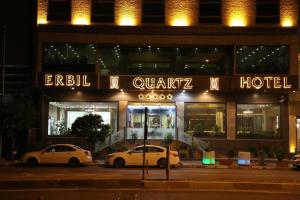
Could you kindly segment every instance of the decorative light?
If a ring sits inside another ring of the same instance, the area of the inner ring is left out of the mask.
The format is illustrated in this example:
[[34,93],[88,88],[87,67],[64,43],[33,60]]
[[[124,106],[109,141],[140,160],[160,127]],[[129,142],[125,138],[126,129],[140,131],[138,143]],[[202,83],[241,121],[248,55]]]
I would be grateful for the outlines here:
[[72,20],[72,24],[77,25],[89,25],[90,24],[90,20],[86,18],[83,18],[80,17],[76,18]]
[[232,17],[232,18],[229,23],[229,26],[234,27],[245,27],[246,25],[246,21],[243,19],[238,17],[238,16],[236,17]]
[[133,18],[129,16],[123,16],[119,21],[118,25],[125,26],[133,26],[137,25],[136,20]]
[[171,26],[189,26],[189,23],[187,19],[183,18],[176,18],[178,19],[174,19],[171,23]]

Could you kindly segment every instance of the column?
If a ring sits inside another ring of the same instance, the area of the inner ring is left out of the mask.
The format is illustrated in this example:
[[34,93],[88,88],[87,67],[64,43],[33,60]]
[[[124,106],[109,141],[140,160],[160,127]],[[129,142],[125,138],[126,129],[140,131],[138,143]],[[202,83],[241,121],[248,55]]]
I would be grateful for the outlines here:
[[91,0],[72,0],[71,13],[71,20],[72,24],[77,25],[89,25],[91,21]]
[[251,26],[255,24],[256,10],[256,5],[255,0],[222,0],[222,20],[224,25],[233,27],[234,26],[240,27]]
[[38,4],[37,9],[38,9],[37,14],[37,24],[47,24],[47,20],[48,8],[48,0],[38,0]]
[[176,102],[176,107],[177,111],[175,112],[177,112],[176,117],[177,115],[177,133],[176,137],[178,137],[175,139],[182,138],[178,135],[184,133],[184,102]]
[[298,0],[280,0],[280,25],[284,27],[293,27],[297,26],[297,18],[299,5],[298,4]]
[[226,118],[227,123],[227,140],[235,140],[236,138],[236,103],[234,102],[227,102],[227,109],[226,107],[227,113],[226,112],[227,120]]
[[165,21],[166,25],[173,26],[192,26],[198,24],[198,11],[199,5],[198,0],[184,0],[186,1],[178,0],[166,0],[165,3]]
[[141,24],[142,14],[142,0],[115,0],[115,23],[116,25],[125,26],[134,26],[139,25]]

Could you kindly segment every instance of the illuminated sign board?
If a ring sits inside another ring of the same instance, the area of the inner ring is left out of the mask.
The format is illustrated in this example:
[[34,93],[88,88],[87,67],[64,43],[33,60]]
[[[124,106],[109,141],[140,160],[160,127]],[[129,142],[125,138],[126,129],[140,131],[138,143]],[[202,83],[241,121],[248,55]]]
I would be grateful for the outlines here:
[[279,76],[269,76],[263,77],[257,76],[253,77],[247,76],[243,76],[241,77],[240,78],[240,88],[243,89],[254,89],[258,90],[262,88],[273,89],[291,89],[292,87],[292,86],[288,81],[288,77],[286,76],[281,77]]
[[219,91],[220,87],[219,86],[219,78],[217,77],[210,77],[210,89],[211,91],[216,90],[214,91]]
[[142,90],[148,89],[149,90],[155,90],[153,89],[162,90],[160,89],[177,90],[182,89],[186,90],[190,90],[193,88],[192,81],[194,79],[190,78],[181,78],[183,77],[178,78],[174,78],[166,77],[168,78],[162,77],[135,77],[132,82],[134,88]]
[[109,88],[112,89],[119,89],[119,76],[110,76],[110,84]]
[[42,76],[43,86],[47,88],[93,88],[97,88],[97,75],[92,73],[88,74],[81,74],[61,73],[44,73]]
[[101,77],[100,80],[101,89],[119,90],[126,91],[140,91],[151,92],[168,90],[168,92],[173,91],[178,91],[182,92],[183,90],[190,91],[204,91],[208,90],[214,92],[225,92],[246,90],[244,91],[253,90],[266,90],[289,91],[296,90],[298,86],[298,79],[297,75],[276,75],[258,76],[253,75],[213,76],[191,76],[187,77],[181,76],[169,76],[143,75],[137,76],[121,75],[119,76],[111,76]]

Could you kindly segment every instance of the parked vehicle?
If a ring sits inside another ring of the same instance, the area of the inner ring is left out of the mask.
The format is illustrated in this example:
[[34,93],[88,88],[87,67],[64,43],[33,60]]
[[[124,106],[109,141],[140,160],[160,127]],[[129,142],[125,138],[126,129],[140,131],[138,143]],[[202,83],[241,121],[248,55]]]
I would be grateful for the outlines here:
[[[106,155],[106,159],[105,160],[106,166],[113,166],[117,168],[119,168],[127,166],[139,166],[143,165],[143,145],[139,146],[137,146],[124,152],[118,152]],[[166,165],[166,148],[160,146],[152,145],[146,145],[145,154],[145,160],[147,165],[148,163],[148,166],[157,166],[161,168],[165,167]],[[180,159],[177,151],[170,151],[170,165],[173,166],[177,165],[180,161]]]
[[298,168],[299,170],[300,168],[300,154],[296,154],[292,159],[291,162],[293,166]]
[[21,162],[26,164],[29,166],[35,167],[39,165],[40,164],[68,164],[72,167],[76,167],[86,163],[92,162],[92,159],[91,152],[87,150],[85,150],[75,145],[69,144],[56,144],[45,148],[44,149],[40,151],[30,152],[26,153],[21,159]]

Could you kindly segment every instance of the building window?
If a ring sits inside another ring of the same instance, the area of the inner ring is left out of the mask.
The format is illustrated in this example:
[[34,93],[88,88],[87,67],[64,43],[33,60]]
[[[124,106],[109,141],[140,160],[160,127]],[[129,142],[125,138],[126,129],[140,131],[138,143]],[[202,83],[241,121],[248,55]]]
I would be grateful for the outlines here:
[[247,46],[237,46],[236,51],[236,61],[237,73],[263,74],[289,74],[289,48],[287,45],[275,46],[266,46],[262,45],[258,46]]
[[221,10],[222,10],[221,0],[200,0],[199,3],[199,23],[221,23],[222,19],[222,14]]
[[279,23],[279,9],[280,11],[279,4],[279,0],[256,0],[256,22],[257,24],[264,23]]
[[233,46],[189,46],[185,47],[163,46],[156,46],[148,45],[144,46],[114,45],[81,44],[61,43],[50,43],[44,44],[43,55],[43,71],[79,71],[92,72],[99,71],[103,75],[156,75],[167,74],[190,75],[231,75],[233,63]]
[[280,131],[280,105],[272,104],[237,104],[237,138],[280,138],[281,134]]
[[225,104],[209,103],[185,103],[185,131],[192,135],[199,137],[226,137],[225,131],[226,129]]
[[116,132],[117,128],[117,117],[118,105],[117,103],[95,102],[49,102],[48,128],[48,135],[54,136],[57,135],[67,135],[71,133],[71,127],[74,121],[79,117],[89,114],[95,114],[101,116],[105,124],[110,124],[112,128],[112,133]]
[[92,44],[80,44],[58,43],[53,43],[49,44],[43,44],[43,62],[42,67],[44,71],[55,71],[60,72],[58,71],[79,72],[95,72],[95,64],[101,62],[98,60],[96,60],[96,46]]
[[92,22],[104,22],[113,23],[114,21],[114,1],[110,0],[93,0],[92,3]]
[[142,23],[164,23],[165,21],[165,1],[163,0],[143,0],[142,11]]
[[131,103],[133,104],[128,105],[127,114],[127,139],[131,139],[136,136],[137,139],[143,139],[144,133],[144,128],[145,116],[144,112],[146,106],[148,109],[148,139],[164,139],[170,133],[175,139],[176,123],[176,108],[174,104],[145,104],[135,103],[137,104]]
[[48,7],[48,13],[47,20],[50,21],[70,21],[71,19],[71,0],[49,0]]

